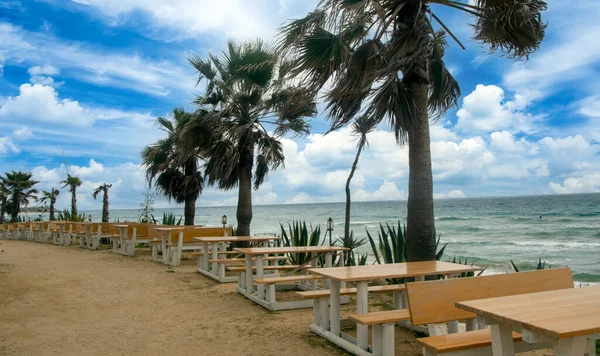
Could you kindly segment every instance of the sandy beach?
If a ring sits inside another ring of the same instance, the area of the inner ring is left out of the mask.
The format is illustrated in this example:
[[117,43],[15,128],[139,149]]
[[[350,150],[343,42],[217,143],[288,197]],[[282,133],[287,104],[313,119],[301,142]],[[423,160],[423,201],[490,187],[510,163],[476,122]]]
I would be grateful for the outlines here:
[[[182,267],[174,269],[152,262],[148,253],[143,251],[133,258],[126,258],[107,251],[96,251],[19,241],[0,241],[0,351],[0,355],[213,355],[347,355],[323,339],[310,333],[307,328],[312,319],[311,309],[270,313],[235,293],[235,284],[219,284],[195,272],[193,259],[184,261]],[[396,336],[396,355],[420,355],[420,350],[413,342],[415,337],[412,332],[398,328]],[[350,312],[354,304],[344,307]]]

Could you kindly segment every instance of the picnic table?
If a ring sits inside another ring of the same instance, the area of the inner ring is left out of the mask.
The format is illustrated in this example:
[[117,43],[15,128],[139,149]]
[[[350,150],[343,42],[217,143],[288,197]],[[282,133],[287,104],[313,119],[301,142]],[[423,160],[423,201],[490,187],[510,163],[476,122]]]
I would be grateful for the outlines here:
[[85,231],[84,235],[80,235],[79,237],[80,241],[80,246],[81,248],[85,248],[92,249],[92,238],[91,240],[93,224],[90,222],[81,222],[83,223],[78,223],[79,225],[83,225],[85,229]]
[[[309,269],[309,273],[320,276],[330,280],[329,323],[329,331],[326,325],[311,324],[311,331],[319,335],[324,336],[341,347],[347,346],[348,342],[353,345],[354,339],[341,332],[340,299],[340,290],[343,283],[353,282],[357,283],[356,294],[357,314],[363,314],[368,312],[368,284],[375,280],[408,278],[413,277],[418,281],[423,281],[426,276],[435,276],[439,275],[453,277],[466,272],[473,272],[483,269],[479,267],[440,261],[425,261],[390,264],[379,264],[373,265]],[[357,324],[357,330],[356,345],[362,349],[366,349],[368,345],[368,326]],[[401,300],[402,294],[394,291],[394,307],[401,309],[407,302]]]
[[[228,243],[241,242],[248,242],[252,245],[263,245],[268,242],[280,239],[280,237],[272,236],[213,236],[209,237],[194,237],[193,239],[202,243],[202,253],[197,255],[198,257],[197,271],[209,277],[222,283],[229,282],[237,282],[240,276],[225,276],[225,270],[226,264],[230,262],[227,254],[223,254],[220,258],[220,253],[225,253]],[[209,262],[209,255],[213,261],[211,265]],[[239,256],[243,255],[239,252]]]
[[70,245],[71,239],[71,238],[70,234],[66,234],[65,227],[67,223],[66,221],[58,221],[54,223],[58,224],[59,230],[58,242],[56,238],[55,237],[54,242],[55,244],[59,244],[66,245],[66,246]]
[[[310,263],[313,268],[318,267],[318,258],[325,255],[325,267],[329,267],[333,266],[333,255],[337,253],[342,254],[343,261],[343,254],[348,248],[332,246],[293,246],[291,247],[267,247],[237,248],[233,250],[245,255],[245,267],[240,274],[240,283],[237,288],[237,291],[258,304],[270,310],[278,310],[293,309],[311,307],[313,302],[307,301],[276,302],[275,291],[285,289],[290,287],[290,285],[280,285],[275,287],[276,283],[294,282],[292,286],[294,288],[305,288],[316,289],[316,278],[311,278],[307,275],[303,276],[289,276],[278,279],[273,277],[278,277],[277,273],[273,274],[272,278],[264,278],[265,264],[265,256],[272,255],[278,256],[283,254],[306,253],[311,255]],[[290,266],[289,274],[303,269],[304,265],[300,266]],[[310,280],[314,283],[310,287],[303,285]],[[265,296],[265,284],[270,289]],[[256,283],[256,296],[255,293],[255,278],[262,283]],[[296,286],[295,282],[296,282],[304,283]]]
[[160,232],[161,236],[161,245],[162,257],[162,261],[164,264],[167,259],[166,260],[167,245],[171,243],[172,231],[181,230],[185,229],[182,227],[176,227],[172,226],[174,227],[163,227],[153,228],[154,231]]
[[490,325],[492,336],[492,348],[494,356],[511,356],[515,354],[512,331],[521,332],[523,340],[531,344],[544,343],[549,343],[556,346],[556,356],[583,356],[586,350],[595,356],[595,344],[593,340],[600,339],[600,286],[590,286],[592,287],[572,288],[560,290],[462,302],[456,303],[458,308],[475,313],[483,324]]

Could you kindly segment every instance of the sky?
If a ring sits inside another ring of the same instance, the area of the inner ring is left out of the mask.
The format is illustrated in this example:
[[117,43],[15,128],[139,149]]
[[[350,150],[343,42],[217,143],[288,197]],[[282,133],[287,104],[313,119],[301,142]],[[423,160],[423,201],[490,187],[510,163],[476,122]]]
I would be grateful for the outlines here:
[[[239,41],[256,38],[272,40],[278,27],[287,20],[302,17],[314,8],[318,0],[1,0],[0,5],[0,171],[31,170],[40,190],[59,186],[68,169],[84,181],[78,192],[79,210],[100,209],[102,203],[91,198],[92,189],[103,183],[112,183],[111,208],[138,208],[147,185],[140,161],[141,149],[164,135],[155,124],[156,117],[165,116],[176,106],[192,110],[191,102],[201,91],[187,57],[221,52],[229,40]],[[452,9],[433,7],[436,12],[467,47],[464,51],[452,42],[444,60],[460,84],[462,95],[459,105],[430,128],[435,198],[450,198],[600,192],[600,40],[600,0],[561,1],[549,0],[544,17],[548,24],[546,38],[539,50],[526,61],[517,62],[497,54],[489,54],[486,48],[471,40],[473,18]],[[347,128],[323,136],[329,124],[321,111],[312,121],[312,134],[302,138],[284,137],[285,168],[271,173],[263,186],[254,193],[254,204],[310,203],[344,201],[344,183],[356,152],[356,141]],[[406,147],[399,147],[388,127],[383,125],[369,135],[369,145],[361,157],[352,185],[353,201],[403,200],[407,198],[408,159]],[[237,191],[219,191],[208,186],[197,202],[198,206],[231,206],[237,203]],[[65,209],[70,201],[65,189],[56,204]],[[159,198],[156,207],[175,207],[174,203]]]

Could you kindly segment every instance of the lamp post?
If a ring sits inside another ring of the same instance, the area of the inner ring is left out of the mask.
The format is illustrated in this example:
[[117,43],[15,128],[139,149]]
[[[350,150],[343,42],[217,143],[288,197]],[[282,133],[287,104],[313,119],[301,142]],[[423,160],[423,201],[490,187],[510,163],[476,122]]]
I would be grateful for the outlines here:
[[90,213],[88,216],[88,222],[92,223],[90,222],[92,222],[92,217]]
[[227,217],[228,216],[224,215],[222,217],[222,224],[224,228],[225,228],[225,227],[227,223]]
[[330,216],[329,219],[327,221],[327,230],[329,233],[329,245],[332,246],[332,238],[333,224],[334,226],[333,220]]

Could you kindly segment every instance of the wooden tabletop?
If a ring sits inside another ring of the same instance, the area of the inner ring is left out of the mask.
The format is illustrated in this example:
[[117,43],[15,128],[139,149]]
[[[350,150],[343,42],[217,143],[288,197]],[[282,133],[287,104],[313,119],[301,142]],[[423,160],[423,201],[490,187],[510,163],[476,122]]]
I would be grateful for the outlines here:
[[258,241],[267,241],[281,239],[281,237],[269,236],[215,236],[211,237],[195,237],[192,239],[202,242],[242,242],[251,241],[249,242]]
[[381,264],[361,266],[341,267],[334,267],[314,269],[309,269],[308,272],[328,278],[343,281],[367,281],[380,279],[414,277],[418,276],[459,274],[465,272],[472,272],[481,270],[481,267],[438,261],[426,261],[422,262],[414,262],[390,264]]
[[126,228],[130,225],[113,225],[114,227],[121,228]]
[[244,254],[251,255],[272,254],[285,253],[304,253],[313,252],[320,253],[340,251],[346,251],[349,249],[347,248],[332,246],[299,246],[295,247],[266,247],[244,248],[238,248],[234,249],[234,250]]
[[456,303],[457,307],[491,319],[507,323],[513,326],[541,333],[557,339],[600,333],[600,285],[591,287],[573,288],[560,290],[470,301]]

